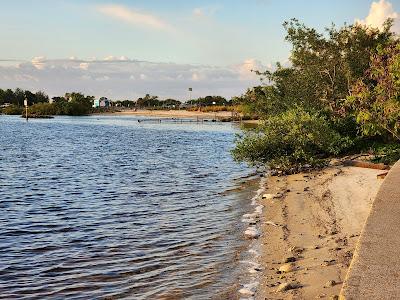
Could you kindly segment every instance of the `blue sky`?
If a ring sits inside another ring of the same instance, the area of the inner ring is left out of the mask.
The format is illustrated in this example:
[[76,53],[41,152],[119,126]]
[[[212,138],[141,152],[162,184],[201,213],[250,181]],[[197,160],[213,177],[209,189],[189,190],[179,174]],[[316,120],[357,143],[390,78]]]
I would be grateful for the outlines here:
[[[236,0],[202,1],[180,0],[113,1],[41,0],[2,1],[0,12],[0,45],[0,77],[4,76],[0,88],[21,86],[27,88],[44,90],[54,94],[78,88],[98,96],[105,94],[111,97],[124,98],[135,97],[144,92],[179,98],[185,96],[185,87],[191,85],[198,87],[196,96],[219,93],[228,97],[243,92],[248,87],[256,84],[256,79],[246,72],[253,68],[266,68],[277,61],[286,62],[291,48],[284,40],[285,33],[281,24],[294,16],[308,25],[321,30],[333,22],[337,24],[352,23],[357,19],[377,27],[382,17],[391,16],[397,18],[400,10],[400,1],[334,0],[305,1],[295,0]],[[63,69],[75,69],[69,74],[61,73]],[[21,69],[27,71],[28,65],[33,66],[32,71],[23,73]],[[124,88],[128,83],[135,88]],[[5,60],[16,60],[10,63]]]

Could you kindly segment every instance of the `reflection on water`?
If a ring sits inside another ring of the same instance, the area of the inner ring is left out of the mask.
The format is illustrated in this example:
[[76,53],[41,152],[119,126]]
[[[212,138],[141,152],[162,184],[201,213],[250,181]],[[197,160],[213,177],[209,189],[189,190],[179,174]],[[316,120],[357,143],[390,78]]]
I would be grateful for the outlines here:
[[243,246],[241,215],[248,209],[249,189],[237,189],[241,180],[235,180],[249,172],[244,167],[233,163],[229,154],[235,131],[227,124],[145,124],[132,117],[59,117],[49,120],[30,120],[27,124],[22,118],[0,116],[0,299],[41,299],[45,298],[94,299],[176,299],[183,298],[204,299],[237,297],[229,291],[235,290],[240,272],[235,262]]

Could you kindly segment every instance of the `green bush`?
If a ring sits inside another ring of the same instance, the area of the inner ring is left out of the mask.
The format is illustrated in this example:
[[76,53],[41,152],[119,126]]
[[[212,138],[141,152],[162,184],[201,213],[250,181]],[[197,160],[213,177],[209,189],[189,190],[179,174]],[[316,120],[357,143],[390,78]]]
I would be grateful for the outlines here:
[[23,113],[24,109],[23,107],[15,105],[11,105],[2,109],[2,113],[8,115],[21,115]]
[[379,163],[383,163],[389,165],[393,164],[399,160],[400,160],[400,144],[398,143],[394,143],[390,144],[384,143],[386,144],[376,144],[371,147],[371,152],[375,155],[374,159],[371,160],[374,162]]
[[286,172],[295,172],[303,165],[308,164],[315,166],[323,164],[325,158],[333,155],[337,155],[352,146],[352,142],[350,138],[340,135],[325,118],[314,112],[310,112],[298,107],[286,111],[278,115],[272,116],[264,121],[260,127],[255,130],[249,130],[239,137],[236,144],[236,148],[232,151],[235,159],[239,161],[244,161],[252,165],[268,165],[274,169],[280,169]]
[[29,111],[28,109],[29,114],[34,115],[40,116],[49,115],[55,115],[56,113],[55,107],[53,104],[47,103],[38,103],[29,107]]

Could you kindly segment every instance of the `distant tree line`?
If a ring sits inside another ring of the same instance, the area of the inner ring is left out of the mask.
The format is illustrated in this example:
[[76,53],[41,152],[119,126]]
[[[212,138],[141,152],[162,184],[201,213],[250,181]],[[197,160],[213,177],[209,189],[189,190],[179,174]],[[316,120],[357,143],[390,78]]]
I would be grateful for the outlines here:
[[218,96],[207,96],[205,97],[201,97],[197,99],[190,100],[186,102],[189,105],[202,107],[206,106],[210,106],[217,105],[217,106],[230,105],[231,103],[231,101],[228,102],[224,97]]
[[186,101],[184,106],[181,101],[169,98],[164,100],[159,99],[159,97],[153,95],[147,94],[143,97],[139,97],[136,101],[130,100],[122,100],[114,101],[113,105],[121,107],[131,108],[148,109],[178,109],[184,107],[197,107],[220,106],[228,106],[234,103],[231,101],[227,101],[224,97],[218,96],[208,96],[190,100]]
[[10,105],[23,106],[24,104],[24,100],[27,99],[28,101],[28,105],[32,105],[38,103],[48,103],[49,101],[49,97],[44,92],[40,91],[33,93],[31,91],[27,90],[23,90],[19,88],[14,89],[16,90],[6,89],[7,90],[0,89],[0,105],[3,105],[7,103],[12,104]]
[[1,112],[5,114],[13,114],[17,115],[22,113],[24,109],[24,100],[27,100],[29,108],[29,114],[41,116],[44,115],[86,115],[91,113],[94,96],[85,96],[84,94],[75,92],[71,93],[67,93],[61,97],[53,97],[51,103],[50,102],[48,95],[41,91],[34,93],[28,90],[24,91],[18,88],[14,90],[9,89],[5,90],[0,89],[0,106],[3,107]]
[[[48,95],[41,91],[34,93],[28,90],[23,90],[17,87],[15,90],[7,89],[0,89],[0,102],[1,112],[5,114],[21,114],[24,109],[24,100],[27,100],[30,114],[39,115],[86,115],[95,112],[101,112],[110,108],[93,108],[94,96],[87,96],[77,92],[67,93],[63,96],[57,96],[50,99]],[[136,101],[132,100],[119,100],[111,102],[111,106],[117,109],[119,107],[123,108],[152,109],[179,109],[183,108],[200,109],[206,111],[213,111],[214,108],[217,111],[228,109],[232,105],[239,101],[227,101],[224,97],[218,96],[207,96],[189,100],[184,104],[178,100],[170,98],[162,100],[157,96],[147,94],[143,97],[139,97]]]

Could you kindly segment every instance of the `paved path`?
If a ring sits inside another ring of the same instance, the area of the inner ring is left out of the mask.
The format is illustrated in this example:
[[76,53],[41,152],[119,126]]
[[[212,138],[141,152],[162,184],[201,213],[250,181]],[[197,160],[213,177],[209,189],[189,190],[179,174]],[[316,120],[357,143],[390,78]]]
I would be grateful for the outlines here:
[[355,250],[354,256],[340,295],[340,299],[365,299],[372,300],[377,299],[381,300],[388,299],[400,299],[400,160],[392,168],[384,180],[373,204],[370,212]]

